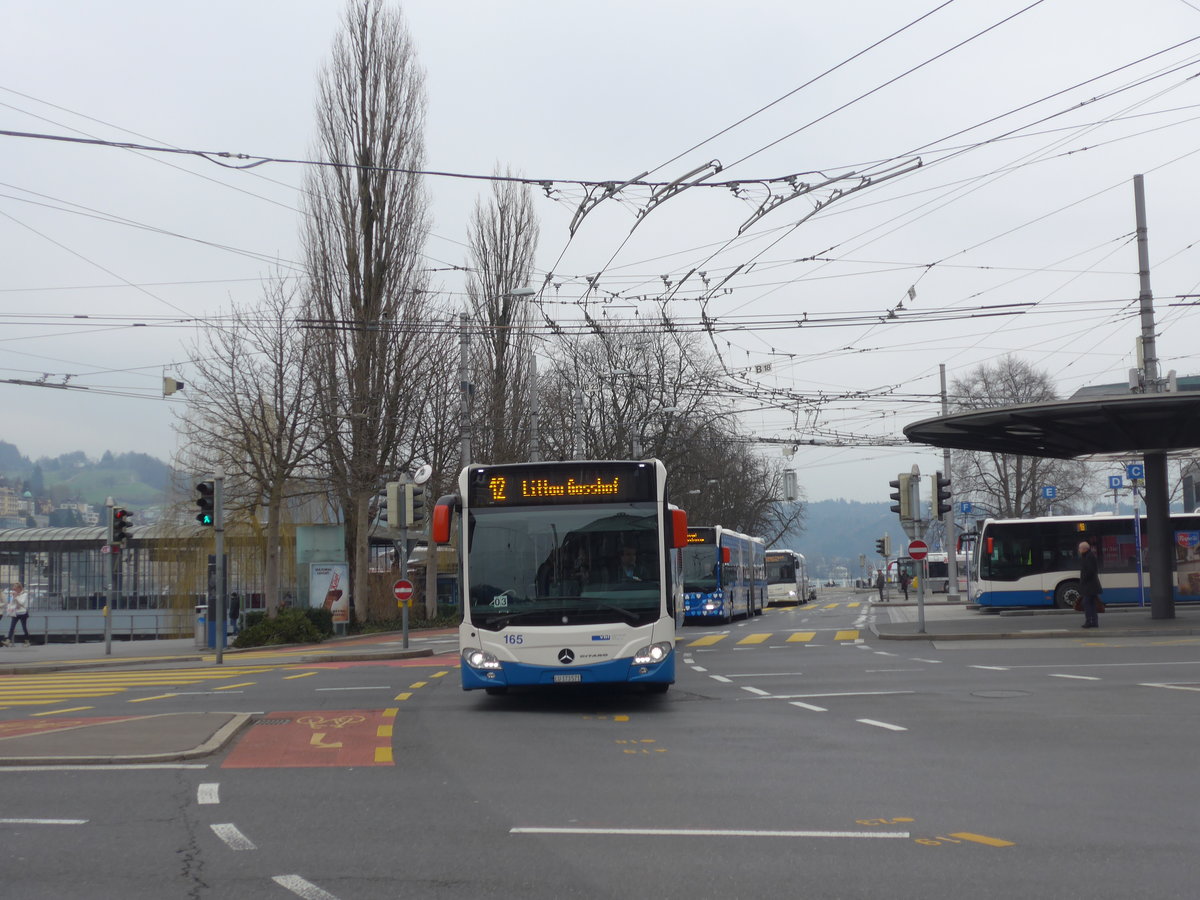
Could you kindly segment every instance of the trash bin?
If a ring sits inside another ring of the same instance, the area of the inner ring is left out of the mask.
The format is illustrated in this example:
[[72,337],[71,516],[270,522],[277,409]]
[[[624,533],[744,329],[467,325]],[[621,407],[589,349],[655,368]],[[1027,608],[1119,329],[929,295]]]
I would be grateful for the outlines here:
[[208,634],[206,619],[207,606],[203,605],[197,605],[196,610],[195,641],[197,649],[204,649],[209,646],[208,641]]

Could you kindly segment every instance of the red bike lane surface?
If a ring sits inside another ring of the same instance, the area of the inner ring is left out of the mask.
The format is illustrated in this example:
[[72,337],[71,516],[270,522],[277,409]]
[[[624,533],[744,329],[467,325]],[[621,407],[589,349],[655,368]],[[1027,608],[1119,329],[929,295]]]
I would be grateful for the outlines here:
[[5,738],[64,731],[98,725],[137,720],[146,716],[131,715],[127,716],[45,719],[23,719],[0,721],[0,740]]
[[392,765],[392,731],[396,710],[352,709],[348,710],[277,711],[268,713],[243,733],[220,768],[360,767]]

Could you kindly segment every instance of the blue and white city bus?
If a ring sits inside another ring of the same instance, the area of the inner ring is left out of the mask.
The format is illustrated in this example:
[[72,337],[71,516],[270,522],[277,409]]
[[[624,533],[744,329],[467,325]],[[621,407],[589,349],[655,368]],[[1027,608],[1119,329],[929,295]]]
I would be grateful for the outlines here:
[[603,683],[643,685],[650,692],[665,692],[675,680],[675,626],[682,609],[677,551],[686,541],[686,514],[667,503],[665,467],[658,461],[579,461],[467,466],[460,474],[458,494],[440,498],[434,511],[433,540],[442,545],[454,538],[459,547],[464,616],[459,631],[463,690],[485,689],[490,694],[504,693],[509,687]]
[[684,616],[688,618],[717,619],[729,624],[734,618],[761,615],[766,604],[767,587],[764,560],[765,541],[719,526],[689,527],[683,557]]
[[767,601],[769,606],[790,605],[799,605],[808,601],[810,593],[805,557],[796,551],[789,549],[774,549],[766,551],[764,560],[768,587]]
[[[1078,595],[1079,543],[1088,539],[1097,554],[1105,603],[1140,603],[1133,516],[1087,515],[985,521],[978,536],[972,568],[971,598],[981,607],[1047,607],[1072,608]],[[1175,601],[1200,601],[1200,515],[1171,515],[1174,571],[1172,575]],[[1140,518],[1143,567],[1147,565],[1145,517]],[[1143,571],[1143,582],[1148,603],[1149,572]]]

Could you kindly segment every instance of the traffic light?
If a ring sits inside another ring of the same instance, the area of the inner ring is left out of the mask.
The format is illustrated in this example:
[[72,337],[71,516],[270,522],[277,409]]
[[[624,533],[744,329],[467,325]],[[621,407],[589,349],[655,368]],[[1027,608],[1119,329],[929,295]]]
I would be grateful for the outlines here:
[[934,500],[935,518],[940,518],[951,511],[952,507],[951,500],[951,480],[939,471],[933,476],[934,486]]
[[124,546],[130,536],[132,513],[124,508],[114,507],[112,511],[112,520],[111,543]]
[[196,484],[197,498],[195,502],[199,510],[196,519],[202,526],[213,526],[215,522],[215,483],[211,481],[203,481]]
[[885,551],[885,538],[876,539],[875,545],[876,549],[876,555],[882,557],[886,556]]
[[427,515],[426,502],[426,490],[424,486],[408,483],[405,487],[405,498],[407,525],[419,529],[424,527]]
[[876,540],[876,551],[877,555],[886,558],[891,557],[891,542],[890,535],[886,535]]
[[910,488],[911,474],[900,473],[897,480],[890,481],[889,485],[895,489],[890,495],[891,499],[896,502],[890,507],[891,511],[897,513],[902,521],[911,520],[913,517],[910,505]]

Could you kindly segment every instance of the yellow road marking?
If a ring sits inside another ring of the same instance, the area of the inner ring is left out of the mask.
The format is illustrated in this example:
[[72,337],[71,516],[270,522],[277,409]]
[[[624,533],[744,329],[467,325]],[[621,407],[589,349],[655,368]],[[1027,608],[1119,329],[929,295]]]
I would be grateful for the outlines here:
[[227,685],[214,686],[214,690],[225,690],[253,685],[257,682],[245,682],[243,683],[239,683]]
[[148,697],[132,699],[126,702],[133,703],[138,703],[161,699],[166,699],[174,697],[178,695],[174,693],[166,693],[168,694],[157,695]]
[[858,630],[843,630],[836,633],[834,639],[837,641],[848,641],[857,640],[860,634]]
[[392,737],[393,731],[393,725],[379,725],[377,728],[377,737]]
[[395,718],[398,712],[398,708],[388,708],[383,711],[382,716],[385,718]]
[[403,701],[408,699],[412,696],[411,692],[404,692],[397,695],[394,699],[399,701]]
[[375,750],[374,761],[378,763],[389,763],[393,762],[392,748],[390,747],[376,747]]
[[89,710],[95,708],[90,706],[85,706],[83,707],[78,707],[54,710],[31,714],[31,717],[36,717],[54,715],[73,712]]
[[443,677],[448,674],[448,671],[444,670],[432,674],[430,677],[433,678],[438,678]]
[[628,722],[631,718],[627,715],[613,715],[613,721],[618,722]]
[[309,677],[318,674],[314,671],[312,672],[307,672],[288,676],[284,676],[284,680],[288,680],[297,679],[305,677]]
[[689,643],[689,646],[695,647],[698,646],[711,646],[726,638],[726,634],[712,634],[697,639]]
[[972,833],[964,832],[959,832],[948,835],[953,838],[969,841],[995,847],[1004,847],[1015,846],[1014,842]]
[[314,732],[311,737],[310,741],[310,745],[321,748],[332,749],[340,748],[343,746],[341,741],[326,743],[324,740],[326,732]]
[[765,641],[771,637],[771,633],[760,633],[748,635],[737,642],[739,644],[758,644]]
[[821,608],[827,609],[831,609],[835,608],[840,605],[839,602],[835,602],[827,604]]
[[410,689],[418,689],[422,687],[426,686],[426,682],[422,681],[418,681],[410,685]]
[[854,601],[856,602],[850,602],[848,605],[849,608],[856,608],[860,606],[862,604],[858,601]]
[[807,643],[813,641],[816,636],[816,631],[806,631],[804,632],[798,632],[794,633],[785,640],[788,642],[802,642]]

